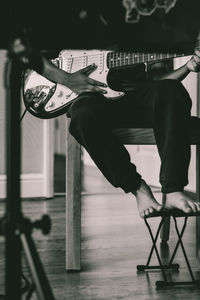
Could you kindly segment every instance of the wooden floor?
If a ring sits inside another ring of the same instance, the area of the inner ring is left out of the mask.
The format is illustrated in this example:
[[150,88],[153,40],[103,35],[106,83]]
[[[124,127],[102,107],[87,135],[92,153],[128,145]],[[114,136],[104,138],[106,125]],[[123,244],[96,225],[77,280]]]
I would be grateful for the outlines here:
[[[137,264],[145,264],[151,243],[144,221],[138,217],[135,199],[130,195],[126,195],[110,186],[97,171],[91,167],[85,169],[84,184],[84,192],[82,198],[82,271],[78,273],[67,273],[65,269],[65,197],[57,197],[47,201],[41,200],[35,200],[23,201],[23,210],[25,215],[33,220],[40,218],[42,214],[48,213],[53,223],[51,234],[45,237],[39,232],[35,231],[33,235],[39,253],[56,299],[60,300],[69,299],[83,300],[124,299],[138,300],[181,299],[200,299],[200,288],[190,287],[169,288],[162,290],[155,290],[155,280],[162,280],[160,271],[153,271],[146,273],[138,273],[136,269]],[[196,276],[200,278],[195,259],[195,218],[190,218],[184,240],[188,255]],[[180,263],[180,272],[168,274],[175,280],[190,280],[180,249],[175,261]],[[4,287],[4,241],[1,237],[0,250],[0,278],[1,282],[0,287],[2,294]],[[175,241],[175,233],[172,227],[169,247],[159,247],[164,261],[166,261],[172,251]],[[151,222],[154,229],[159,221],[156,217]],[[28,277],[27,268],[23,261],[24,272]],[[155,196],[160,200],[160,194],[155,189]],[[5,205],[1,203],[0,210],[2,215]],[[153,256],[153,262],[157,263],[155,256]]]

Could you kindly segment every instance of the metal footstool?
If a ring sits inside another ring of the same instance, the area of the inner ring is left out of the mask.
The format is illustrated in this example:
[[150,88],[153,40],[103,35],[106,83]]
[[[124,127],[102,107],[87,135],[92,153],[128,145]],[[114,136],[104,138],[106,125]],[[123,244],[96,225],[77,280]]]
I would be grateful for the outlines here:
[[[195,277],[190,264],[182,239],[186,228],[188,218],[191,217],[200,216],[200,212],[196,213],[185,213],[179,210],[165,210],[158,213],[156,212],[151,216],[143,218],[147,227],[152,241],[152,245],[147,261],[146,265],[137,265],[137,270],[140,271],[160,269],[162,273],[163,279],[162,281],[156,281],[156,287],[159,288],[168,286],[189,285],[200,285],[200,280],[195,279]],[[174,220],[175,228],[177,236],[177,242],[170,259],[168,264],[163,264],[156,244],[159,236],[160,231],[165,220],[165,219],[170,217]],[[179,270],[179,264],[173,263],[179,246],[181,247],[185,260],[191,279],[190,281],[169,281],[167,278],[166,270]],[[161,220],[158,226],[155,236],[153,235],[148,219],[153,217],[161,217]],[[152,255],[155,250],[158,261],[158,265],[150,265]],[[181,229],[178,228],[177,219],[183,217],[184,221]]]

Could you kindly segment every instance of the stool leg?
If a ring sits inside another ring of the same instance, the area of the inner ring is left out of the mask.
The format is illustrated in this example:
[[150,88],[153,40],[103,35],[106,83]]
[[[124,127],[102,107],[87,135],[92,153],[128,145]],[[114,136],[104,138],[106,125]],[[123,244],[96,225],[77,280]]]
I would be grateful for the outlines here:
[[[180,240],[181,240],[185,231],[187,223],[187,217],[185,217],[184,222],[180,235],[178,236],[178,240],[173,252],[171,258],[169,262],[169,265],[172,264],[173,261],[177,252],[178,248],[180,244]],[[177,228],[176,218],[175,221],[175,227]],[[177,229],[176,230],[177,232]]]
[[81,147],[71,135],[68,131],[67,140],[66,163],[66,269],[69,271],[79,271],[81,266],[81,204]]
[[[161,228],[164,221],[164,218],[162,219],[159,225],[156,234],[154,239],[154,237],[150,227],[148,223],[146,218],[144,218],[145,223],[149,231],[151,239],[152,239],[152,247],[148,258],[147,263],[146,265],[138,265],[137,268],[140,271],[142,271],[146,269],[160,269],[162,273],[165,282],[167,279],[165,271],[164,272],[165,267],[162,263],[158,250],[156,244],[160,231]],[[159,266],[149,266],[150,261],[154,250],[155,250],[156,254],[159,264]]]
[[156,244],[160,230],[163,224],[164,220],[165,219],[161,219],[161,221],[159,225],[156,233],[155,238],[153,238],[153,235],[150,227],[146,219],[144,219],[146,225],[148,229],[153,243],[152,242],[152,247],[150,251],[150,252],[146,265],[149,269],[149,266],[154,249],[155,250],[157,250],[156,245]]
[[[199,201],[200,203],[200,145],[196,145],[196,189],[197,201]],[[200,267],[200,216],[197,216],[196,219],[196,251],[197,263],[199,269]]]
[[[182,236],[181,236],[179,231],[178,229],[177,222],[175,217],[173,217],[175,225],[176,233],[177,231],[178,240],[181,246],[183,254],[184,255],[187,266],[192,280],[194,283],[195,279],[190,265],[185,249],[182,241]],[[185,217],[185,221],[184,228],[186,227],[187,217]]]
[[[169,240],[170,228],[170,216],[166,216],[163,223],[161,230],[161,232],[160,237],[162,242],[167,242]],[[162,205],[165,206],[166,198],[166,194],[163,194],[162,199]]]
[[[166,276],[164,271],[162,270],[169,269],[176,269],[176,271],[179,267],[179,265],[177,264],[162,264],[162,262],[156,245],[160,231],[162,227],[164,220],[165,217],[163,217],[160,222],[156,233],[154,238],[150,225],[148,223],[146,217],[144,220],[147,227],[149,231],[152,241],[152,245],[147,261],[146,265],[137,265],[137,269],[138,271],[142,271],[152,269],[159,269],[161,270],[163,274],[164,280],[166,280]],[[154,250],[155,250],[159,265],[150,265],[150,263],[152,256]]]
[[178,281],[172,282],[160,281],[156,281],[156,285],[158,288],[161,287],[169,286],[184,285],[189,285],[193,284],[194,285],[198,285],[200,284],[200,280],[195,280],[195,278],[186,253],[182,240],[182,237],[184,233],[186,226],[188,217],[185,217],[184,223],[180,234],[177,224],[177,222],[176,217],[173,217],[175,225],[176,232],[178,237],[178,241],[176,245],[175,249],[172,255],[172,257],[169,263],[169,265],[171,264],[174,258],[178,248],[179,244],[180,244],[188,269],[189,272],[192,280],[190,281]]

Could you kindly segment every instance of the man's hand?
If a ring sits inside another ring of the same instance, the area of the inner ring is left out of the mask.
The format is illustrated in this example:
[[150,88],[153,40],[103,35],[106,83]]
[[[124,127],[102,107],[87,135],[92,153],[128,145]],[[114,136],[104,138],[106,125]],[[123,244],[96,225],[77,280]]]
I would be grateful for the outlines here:
[[187,63],[186,65],[189,71],[198,72],[200,71],[200,52],[199,50],[195,50],[195,52],[192,57]]
[[106,91],[99,87],[107,87],[107,85],[101,82],[95,80],[88,77],[96,68],[96,64],[92,64],[76,72],[72,73],[67,76],[65,85],[78,95],[79,95],[84,92],[98,92],[104,94],[106,93]]

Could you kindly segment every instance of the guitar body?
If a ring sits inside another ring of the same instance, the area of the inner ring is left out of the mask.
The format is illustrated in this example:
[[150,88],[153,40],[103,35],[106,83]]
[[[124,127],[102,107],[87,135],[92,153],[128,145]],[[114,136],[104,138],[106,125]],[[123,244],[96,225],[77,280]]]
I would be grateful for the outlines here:
[[[24,88],[24,104],[28,111],[33,115],[39,118],[46,119],[56,117],[66,112],[73,100],[79,96],[68,88],[60,84],[56,84],[48,80],[33,70],[28,70],[25,75]],[[108,84],[107,77],[109,70],[107,63],[107,54],[112,51],[89,50],[64,50],[60,52],[59,57],[51,62],[58,66],[61,69],[69,73],[73,73],[91,64],[95,63],[97,67],[89,76],[89,77],[101,82]],[[104,88],[107,92],[106,97],[112,99],[116,99],[124,95],[125,93],[113,90],[109,87]]]

